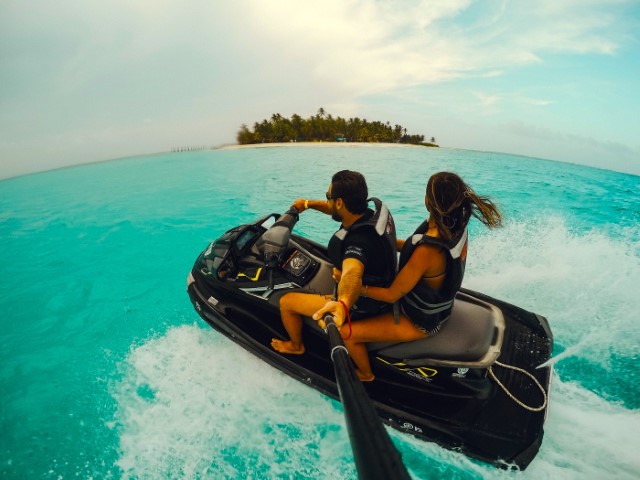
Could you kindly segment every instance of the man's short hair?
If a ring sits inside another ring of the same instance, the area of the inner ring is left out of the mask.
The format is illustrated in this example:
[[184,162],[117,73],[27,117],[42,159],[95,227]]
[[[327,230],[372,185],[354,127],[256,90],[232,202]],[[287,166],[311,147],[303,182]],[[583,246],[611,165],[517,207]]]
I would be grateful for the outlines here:
[[368,204],[368,190],[365,178],[361,173],[347,170],[343,170],[334,174],[331,182],[332,186],[331,193],[332,197],[336,198],[342,198],[346,208],[353,214],[361,214],[366,211]]

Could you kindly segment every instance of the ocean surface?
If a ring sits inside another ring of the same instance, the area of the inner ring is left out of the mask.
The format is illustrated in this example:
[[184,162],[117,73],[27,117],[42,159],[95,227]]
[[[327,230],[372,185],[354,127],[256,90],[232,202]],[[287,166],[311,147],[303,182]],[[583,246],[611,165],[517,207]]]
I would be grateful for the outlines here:
[[[300,147],[260,148],[159,154],[69,168],[0,181],[0,478],[23,479],[127,478],[146,479],[289,479],[357,477],[340,404],[274,370],[207,326],[194,311],[186,293],[186,276],[199,252],[228,228],[270,212],[283,212],[296,197],[323,198],[333,172],[345,168],[361,171],[368,180],[370,194],[383,198],[395,216],[399,236],[407,237],[425,216],[423,198],[426,181],[437,170],[458,172],[477,192],[493,197],[507,218],[504,228],[491,231],[473,220],[465,286],[505,300],[548,317],[555,337],[555,373],[543,444],[537,457],[525,472],[506,472],[395,431],[389,432],[415,479],[640,479],[640,294],[640,177],[533,158],[470,151],[400,147]],[[326,243],[337,224],[315,211],[303,214],[295,231]]]

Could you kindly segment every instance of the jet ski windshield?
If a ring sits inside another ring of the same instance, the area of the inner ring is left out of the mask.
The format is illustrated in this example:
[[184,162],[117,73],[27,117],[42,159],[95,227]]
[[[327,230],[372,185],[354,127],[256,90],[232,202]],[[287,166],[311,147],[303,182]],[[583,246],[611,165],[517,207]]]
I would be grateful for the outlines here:
[[201,268],[201,272],[207,275],[213,275],[220,279],[224,278],[236,269],[237,261],[240,258],[251,248],[258,238],[262,236],[276,221],[279,215],[275,214],[271,214],[261,218],[252,224],[238,226],[229,230],[210,244],[200,257]]

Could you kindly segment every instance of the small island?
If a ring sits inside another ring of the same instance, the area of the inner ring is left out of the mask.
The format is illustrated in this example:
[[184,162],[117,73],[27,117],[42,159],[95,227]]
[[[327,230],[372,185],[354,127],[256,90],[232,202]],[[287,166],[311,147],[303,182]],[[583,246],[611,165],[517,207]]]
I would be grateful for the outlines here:
[[393,126],[388,122],[375,121],[370,122],[365,119],[334,117],[320,108],[317,114],[306,119],[294,113],[289,119],[277,113],[272,115],[270,120],[264,120],[254,123],[253,129],[249,129],[246,124],[241,125],[236,137],[238,144],[243,145],[267,143],[310,142],[393,143],[421,145],[431,147],[438,147],[433,136],[430,142],[425,142],[425,136],[408,134],[407,129],[397,124]]

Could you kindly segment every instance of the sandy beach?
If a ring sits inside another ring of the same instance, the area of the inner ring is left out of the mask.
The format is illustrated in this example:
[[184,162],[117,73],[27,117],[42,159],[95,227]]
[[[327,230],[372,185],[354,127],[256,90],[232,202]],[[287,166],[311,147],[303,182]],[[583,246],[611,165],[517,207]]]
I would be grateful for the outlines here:
[[288,142],[284,143],[264,143],[240,145],[236,144],[225,145],[217,148],[223,150],[233,150],[249,148],[281,148],[302,146],[309,147],[347,147],[351,148],[366,147],[395,148],[425,148],[425,146],[412,144],[390,143],[377,143],[355,142]]

